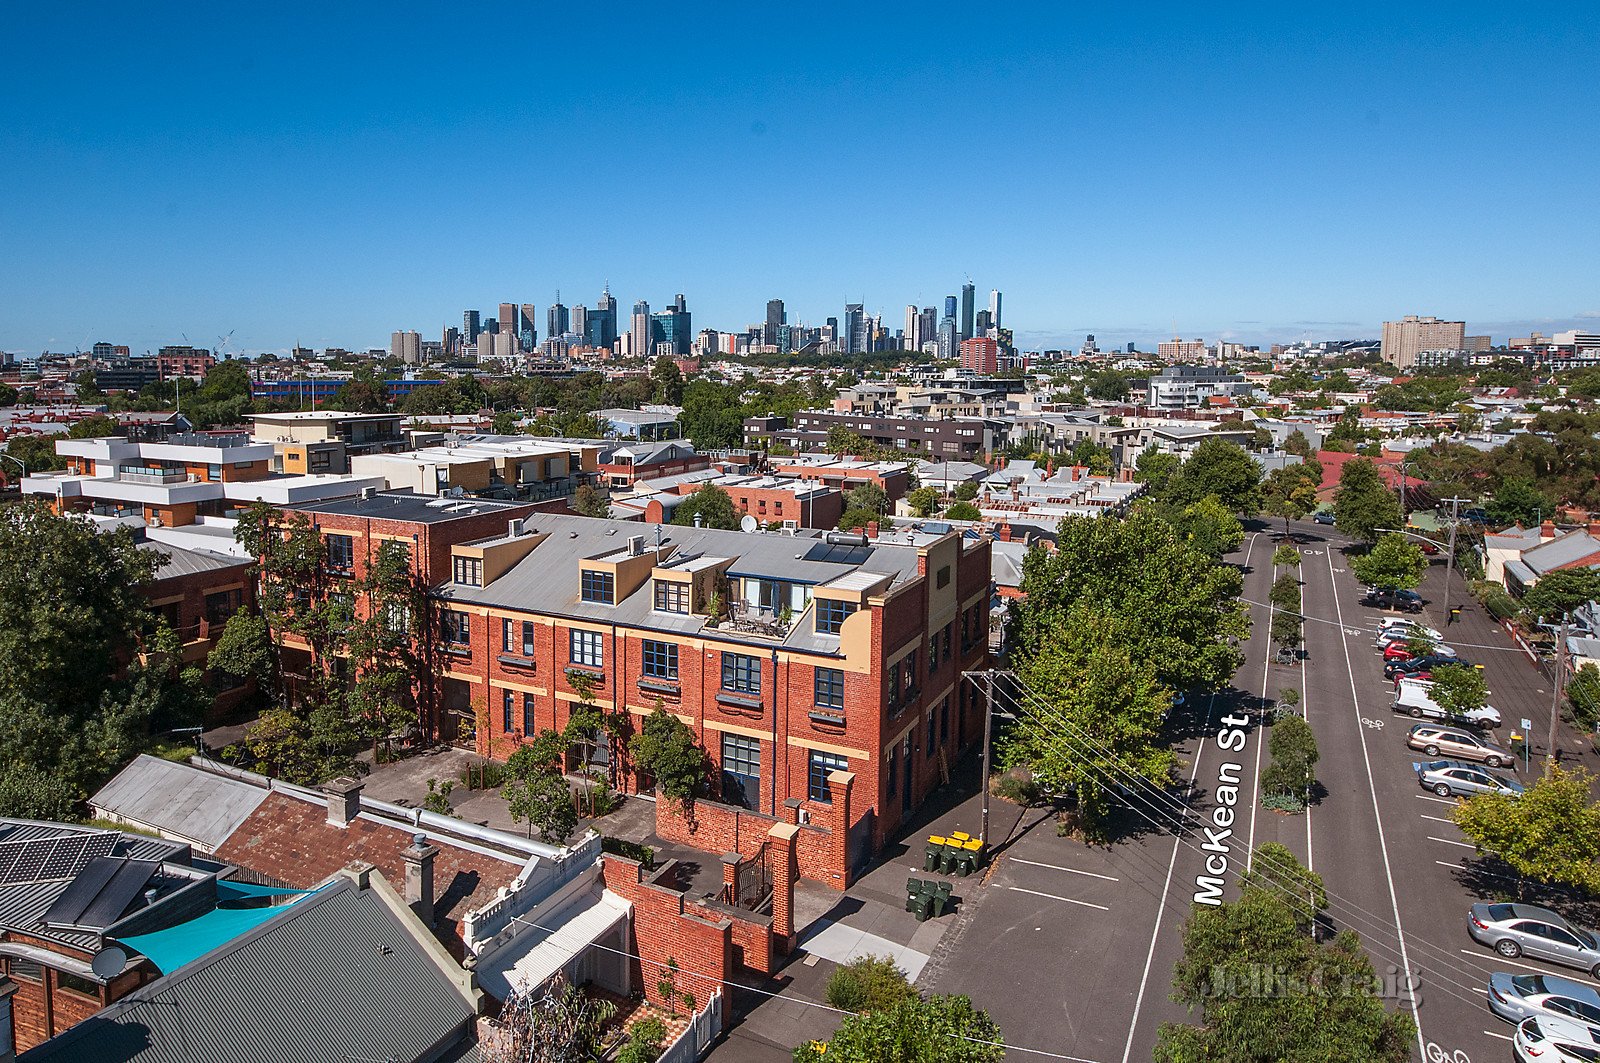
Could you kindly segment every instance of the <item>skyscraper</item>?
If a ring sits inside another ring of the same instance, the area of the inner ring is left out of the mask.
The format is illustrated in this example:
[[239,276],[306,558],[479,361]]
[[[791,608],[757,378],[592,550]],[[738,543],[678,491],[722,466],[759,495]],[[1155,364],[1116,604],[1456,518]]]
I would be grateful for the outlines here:
[[587,313],[585,325],[585,341],[591,347],[612,349],[615,345],[618,333],[616,303],[607,284],[595,309]]
[[975,285],[970,280],[962,285],[960,292],[960,340],[972,339],[974,332],[975,294]]
[[676,357],[689,355],[693,340],[689,330],[689,316],[686,311],[680,312],[678,305],[673,305],[663,312],[651,315],[650,356],[665,355]]
[[764,330],[762,339],[765,344],[774,345],[778,343],[778,334],[780,325],[787,324],[783,299],[772,299],[767,302]]
[[580,343],[587,343],[587,322],[589,311],[585,305],[580,304],[570,308],[570,332],[578,337]]
[[1001,304],[1002,298],[1001,291],[991,289],[989,309],[993,328],[997,330],[1002,327]]
[[518,326],[519,313],[516,303],[503,302],[498,305],[498,332],[504,334],[508,334],[514,337],[519,336],[520,330]]
[[920,319],[918,309],[914,304],[908,304],[905,308],[905,322],[903,336],[903,345],[905,349],[916,350],[920,346],[918,336]]
[[958,308],[957,297],[954,295],[947,295],[944,301],[944,316],[954,319],[958,314]]
[[392,333],[390,353],[391,357],[399,359],[407,364],[418,364],[421,360],[421,338],[419,332],[409,331],[396,331]]
[[653,357],[651,335],[650,308],[648,302],[640,300],[633,305],[630,321],[630,332],[634,357]]
[[560,302],[559,289],[555,296],[555,300],[547,310],[547,339],[558,339],[568,332],[569,328],[568,308]]
[[[958,354],[957,322],[954,314],[946,314],[939,324],[938,341],[938,357],[942,360],[954,359]],[[954,296],[949,301],[953,302]]]
[[516,332],[521,349],[526,352],[534,351],[537,345],[536,308],[533,304],[521,304],[518,312]]
[[464,310],[463,316],[462,341],[467,344],[475,344],[481,330],[480,321],[480,312],[476,310]]
[[938,338],[938,315],[935,307],[926,307],[921,310],[919,314],[917,349],[920,351],[925,344]]
[[840,351],[847,354],[863,352],[864,347],[865,322],[862,303],[846,303],[840,327]]
[[977,312],[974,325],[974,337],[986,337],[992,331],[993,325],[991,312],[986,309]]

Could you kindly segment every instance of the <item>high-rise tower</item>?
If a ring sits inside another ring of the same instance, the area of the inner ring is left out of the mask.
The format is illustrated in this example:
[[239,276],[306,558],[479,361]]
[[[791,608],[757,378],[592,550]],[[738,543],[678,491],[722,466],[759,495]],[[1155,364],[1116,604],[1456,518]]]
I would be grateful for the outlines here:
[[970,280],[962,285],[960,292],[960,338],[964,340],[972,338],[974,327],[975,301],[975,285]]

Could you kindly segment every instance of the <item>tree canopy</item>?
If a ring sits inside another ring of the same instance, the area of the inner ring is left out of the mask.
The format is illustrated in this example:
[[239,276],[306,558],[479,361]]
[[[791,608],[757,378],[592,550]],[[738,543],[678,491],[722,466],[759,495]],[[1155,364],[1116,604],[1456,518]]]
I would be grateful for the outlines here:
[[740,526],[740,515],[730,495],[720,487],[711,483],[704,483],[676,506],[670,523],[680,526],[694,525],[696,514],[700,517],[702,527],[729,530],[738,530]]
[[1354,458],[1345,463],[1333,499],[1333,505],[1336,524],[1340,531],[1367,542],[1377,541],[1381,528],[1396,529],[1402,527],[1403,519],[1398,498],[1384,483],[1375,464],[1366,458]]
[[1231,510],[1248,515],[1260,509],[1262,472],[1259,464],[1243,448],[1226,440],[1213,437],[1201,442],[1158,494],[1169,502],[1182,506],[1190,505],[1209,495],[1214,495]]
[[986,1012],[974,1007],[967,996],[936,996],[926,999],[913,995],[882,1009],[847,1015],[836,1032],[827,1042],[812,1042],[798,1047],[794,1053],[795,1063],[999,1063],[1005,1056],[999,1028]]
[[1367,553],[1351,560],[1351,570],[1362,583],[1370,586],[1384,588],[1412,589],[1420,584],[1427,562],[1420,548],[1400,535],[1391,533],[1383,535]]
[[1591,797],[1593,778],[1584,771],[1565,771],[1553,766],[1520,796],[1491,792],[1474,795],[1454,808],[1452,818],[1481,853],[1493,854],[1518,876],[1519,888],[1527,881],[1575,887],[1590,892],[1600,890],[1600,808]]
[[1600,598],[1600,570],[1585,568],[1557,569],[1543,576],[1527,591],[1522,600],[1529,612],[1542,619],[1557,618],[1573,612],[1589,601]]

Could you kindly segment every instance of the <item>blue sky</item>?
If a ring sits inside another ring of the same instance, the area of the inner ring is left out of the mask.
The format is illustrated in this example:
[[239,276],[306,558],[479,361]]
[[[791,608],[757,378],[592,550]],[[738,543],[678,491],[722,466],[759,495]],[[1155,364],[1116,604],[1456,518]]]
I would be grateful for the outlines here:
[[906,302],[933,305],[971,275],[982,299],[997,286],[1021,344],[1150,342],[1167,333],[1260,340],[1377,334],[1380,320],[1412,311],[1461,319],[1500,338],[1529,327],[1600,327],[1600,80],[1593,72],[1600,24],[1582,5],[1288,5],[1107,10],[1121,5],[877,5],[535,4],[105,5],[0,5],[0,350],[70,349],[102,339],[145,349],[186,337],[204,346],[233,329],[234,349],[384,345],[395,327],[435,336],[464,309],[508,301],[593,303],[606,281],[623,307],[686,293],[697,325],[736,329],[761,319],[766,298],[784,297],[793,320],[817,323],[857,299],[898,327]]

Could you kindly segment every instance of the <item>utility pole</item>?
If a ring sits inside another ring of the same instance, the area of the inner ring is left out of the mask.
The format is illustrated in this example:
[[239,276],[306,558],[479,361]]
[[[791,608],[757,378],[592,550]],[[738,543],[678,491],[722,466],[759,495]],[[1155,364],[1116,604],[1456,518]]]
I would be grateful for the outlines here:
[[1451,622],[1452,614],[1450,607],[1450,596],[1459,521],[1458,517],[1460,504],[1469,500],[1455,497],[1445,500],[1452,504],[1450,534],[1448,543],[1447,562],[1447,571],[1443,602],[1447,627]]
[[1556,734],[1565,676],[1565,657],[1571,612],[1565,612],[1558,636],[1553,698],[1547,738],[1548,765],[1553,768],[1557,762]]
[[982,671],[962,672],[962,680],[973,680],[975,684],[981,682],[982,690],[979,696],[983,701],[984,724],[983,729],[982,762],[980,785],[981,789],[981,818],[980,839],[987,845],[989,841],[990,810],[989,775],[991,766],[993,698],[997,672],[993,668]]

